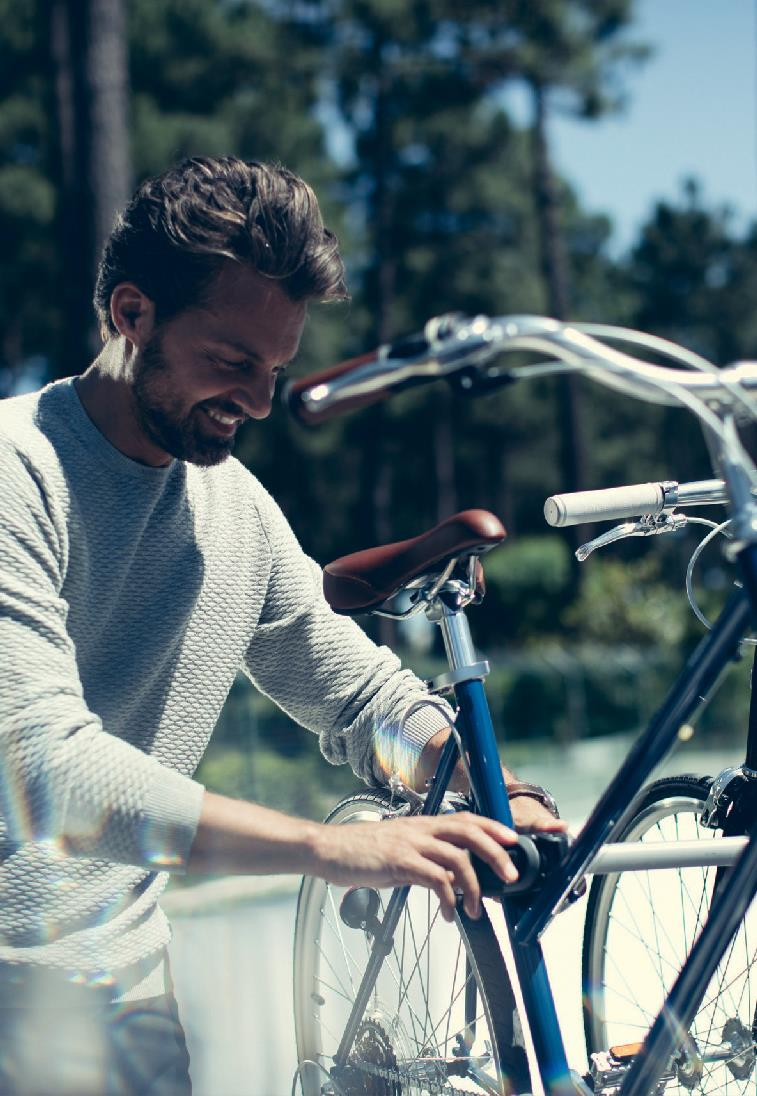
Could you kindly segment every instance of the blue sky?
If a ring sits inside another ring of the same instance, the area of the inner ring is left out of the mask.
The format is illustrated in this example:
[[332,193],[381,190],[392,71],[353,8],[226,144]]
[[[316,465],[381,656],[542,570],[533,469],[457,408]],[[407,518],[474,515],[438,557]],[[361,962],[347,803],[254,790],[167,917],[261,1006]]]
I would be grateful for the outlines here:
[[693,174],[701,181],[707,205],[729,204],[737,211],[739,227],[757,218],[757,0],[639,0],[636,36],[654,47],[654,57],[629,77],[629,106],[623,115],[591,124],[559,119],[554,122],[551,135],[557,166],[577,189],[586,208],[609,213],[617,225],[613,243],[616,250],[627,247],[657,198],[679,196],[681,180]]

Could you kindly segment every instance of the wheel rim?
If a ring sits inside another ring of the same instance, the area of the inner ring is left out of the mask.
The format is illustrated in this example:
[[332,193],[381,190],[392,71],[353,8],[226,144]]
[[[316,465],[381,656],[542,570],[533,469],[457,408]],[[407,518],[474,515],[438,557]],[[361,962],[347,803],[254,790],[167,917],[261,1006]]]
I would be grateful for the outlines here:
[[[426,890],[413,888],[396,933],[393,950],[383,965],[350,1060],[367,1064],[374,1072],[358,1069],[351,1092],[382,1096],[467,1092],[512,1091],[503,1079],[489,1002],[480,989],[476,990],[475,1031],[466,1030],[466,988],[473,978],[480,988],[483,980],[474,951],[458,923],[449,924],[442,919],[436,897]],[[299,1062],[314,1062],[301,1072],[305,1096],[317,1096],[326,1082],[370,949],[365,933],[342,924],[338,908],[346,889],[310,877],[303,884],[298,911],[295,956],[295,1014]],[[374,819],[382,813],[379,804],[369,809],[352,803],[334,821],[344,823]],[[479,1070],[479,1082],[470,1076],[449,1075],[449,1061],[460,1057],[460,1072],[469,1061]],[[391,892],[381,890],[381,917]],[[375,1050],[368,1060],[357,1056],[367,1048]]]
[[[643,1040],[707,916],[717,868],[680,868],[667,871],[627,873],[605,877],[597,900],[594,937],[585,992],[593,1004],[590,1026],[594,1050]],[[681,1032],[681,1050],[674,1081],[670,1081],[665,1093],[699,1092],[733,1094],[755,1091],[754,1051],[755,991],[752,972],[757,921],[752,907],[711,980],[689,1033]],[[649,805],[631,824],[623,840],[713,840],[719,833],[701,826],[702,800],[689,795],[671,795]]]

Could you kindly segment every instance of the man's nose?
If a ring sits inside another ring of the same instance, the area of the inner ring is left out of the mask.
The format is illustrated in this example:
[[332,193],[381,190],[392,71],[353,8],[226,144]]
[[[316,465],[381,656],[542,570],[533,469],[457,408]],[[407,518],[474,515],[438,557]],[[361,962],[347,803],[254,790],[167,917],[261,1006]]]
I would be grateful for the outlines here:
[[272,406],[275,379],[257,377],[251,379],[245,384],[237,388],[230,396],[246,414],[255,419],[263,419],[270,414]]

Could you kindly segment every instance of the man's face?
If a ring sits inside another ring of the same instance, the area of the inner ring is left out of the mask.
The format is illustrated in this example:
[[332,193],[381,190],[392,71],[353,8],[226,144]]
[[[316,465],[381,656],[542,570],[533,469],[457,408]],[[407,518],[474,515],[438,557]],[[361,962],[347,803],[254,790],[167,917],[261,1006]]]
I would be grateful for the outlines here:
[[132,384],[133,407],[140,430],[159,452],[206,467],[223,461],[231,452],[238,426],[248,418],[264,418],[270,413],[276,380],[297,353],[306,314],[305,304],[292,302],[276,284],[247,269],[229,262],[220,273],[204,306],[185,311],[159,327],[134,361]]

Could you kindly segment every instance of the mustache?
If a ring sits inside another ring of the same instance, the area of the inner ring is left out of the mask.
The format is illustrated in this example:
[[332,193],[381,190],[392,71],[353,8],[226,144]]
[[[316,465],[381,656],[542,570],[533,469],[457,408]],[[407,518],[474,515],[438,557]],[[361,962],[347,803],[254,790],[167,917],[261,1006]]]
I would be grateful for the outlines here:
[[197,406],[204,409],[211,408],[227,415],[246,419],[250,417],[248,412],[243,408],[232,401],[220,400],[208,400],[200,403]]

